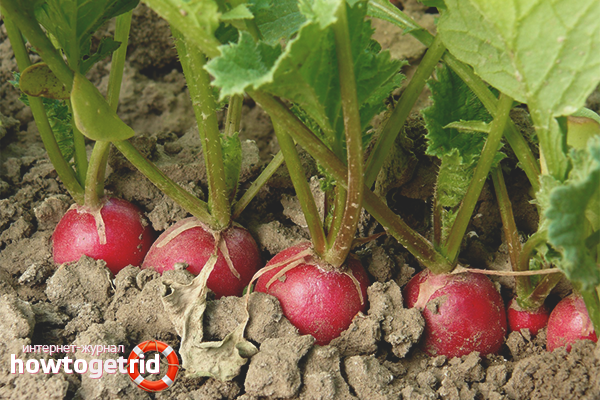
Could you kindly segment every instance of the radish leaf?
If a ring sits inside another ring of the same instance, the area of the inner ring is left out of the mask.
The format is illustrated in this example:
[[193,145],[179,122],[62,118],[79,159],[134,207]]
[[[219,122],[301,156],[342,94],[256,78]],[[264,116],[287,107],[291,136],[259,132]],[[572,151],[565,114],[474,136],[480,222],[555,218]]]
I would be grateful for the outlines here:
[[592,289],[600,283],[600,270],[593,255],[595,251],[586,247],[585,242],[589,235],[600,228],[600,137],[595,137],[588,142],[587,150],[571,150],[570,155],[573,166],[567,181],[551,190],[549,194],[549,207],[545,213],[548,225],[548,238],[550,243],[561,252],[563,256],[562,261],[557,264],[571,281],[580,283],[584,290]]

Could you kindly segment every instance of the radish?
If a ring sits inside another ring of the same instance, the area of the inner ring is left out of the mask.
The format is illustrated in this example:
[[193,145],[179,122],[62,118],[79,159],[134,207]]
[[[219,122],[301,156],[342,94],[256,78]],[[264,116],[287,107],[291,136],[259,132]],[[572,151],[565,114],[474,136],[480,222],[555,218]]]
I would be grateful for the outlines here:
[[[303,243],[279,252],[265,267],[265,273],[258,278],[255,290],[273,295],[280,301],[284,314],[298,329],[301,334],[309,334],[315,337],[317,345],[326,345],[348,327],[357,313],[366,311],[366,298],[369,279],[361,263],[356,259],[348,258],[348,272],[322,269],[323,264],[311,253],[311,243]],[[270,266],[276,267],[268,270]]]
[[567,351],[571,351],[571,344],[578,340],[588,339],[597,342],[598,339],[591,321],[589,317],[585,303],[581,295],[573,293],[559,302],[550,315],[548,322],[547,337],[547,343],[546,347],[548,351],[553,351],[557,348],[566,346]]
[[[196,275],[200,272],[211,255],[215,250],[215,238],[217,234],[194,217],[190,217],[180,221],[165,231],[152,246],[142,264],[142,268],[153,268],[160,273],[174,269],[177,263],[188,263],[188,271]],[[240,296],[254,274],[261,266],[261,258],[256,243],[248,231],[238,226],[233,226],[222,231],[218,234],[223,239],[218,246],[218,259],[206,285],[219,297],[226,296]]]
[[115,275],[123,268],[128,265],[140,266],[155,237],[155,232],[143,215],[142,211],[132,204],[124,200],[115,198],[104,198],[97,209],[76,204],[71,207],[59,222],[52,236],[54,262],[60,264],[79,260],[82,255],[104,260],[109,268]]
[[428,270],[424,270],[412,278],[406,286],[404,292],[407,306],[421,309],[426,324],[422,340],[425,352],[432,356],[443,355],[450,357],[459,357],[477,350],[482,355],[497,353],[502,346],[507,327],[505,309],[499,293],[491,281],[484,275],[471,273],[455,274],[433,274]]
[[514,297],[509,303],[507,307],[507,314],[509,330],[512,331],[519,331],[522,329],[528,329],[532,335],[537,335],[537,333],[547,325],[550,312],[549,308],[544,304],[537,309],[530,311],[520,307]]

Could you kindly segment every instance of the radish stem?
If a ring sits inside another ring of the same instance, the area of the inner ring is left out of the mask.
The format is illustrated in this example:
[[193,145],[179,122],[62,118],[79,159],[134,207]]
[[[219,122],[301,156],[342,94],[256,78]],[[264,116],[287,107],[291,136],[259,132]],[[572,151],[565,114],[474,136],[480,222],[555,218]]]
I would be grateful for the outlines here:
[[192,195],[178,185],[169,178],[152,163],[145,158],[129,141],[116,141],[112,143],[126,158],[160,190],[166,194],[187,211],[204,223],[210,226],[215,226],[216,222],[214,218],[208,211],[208,207],[206,203]]
[[502,94],[499,101],[498,112],[491,124],[491,130],[483,149],[472,179],[467,190],[467,192],[459,208],[456,219],[452,226],[445,245],[442,249],[446,256],[452,263],[456,262],[462,241],[478,199],[482,190],[496,154],[499,148],[505,126],[509,118],[509,112],[512,107],[513,101],[509,96]]
[[294,187],[304,215],[306,220],[313,244],[315,253],[320,256],[324,255],[326,248],[325,237],[322,224],[315,201],[305,176],[304,171],[293,140],[280,125],[273,121],[274,129]]
[[365,182],[367,187],[371,187],[375,181],[380,170],[389,152],[393,148],[393,144],[404,125],[416,101],[423,90],[427,79],[431,76],[435,67],[444,53],[446,49],[439,38],[437,36],[421,61],[413,77],[403,92],[392,113],[384,126],[372,152],[370,153],[365,170]]
[[280,150],[255,180],[238,201],[234,204],[232,212],[232,219],[234,220],[238,218],[246,207],[259,191],[261,187],[265,185],[266,183],[282,164],[284,160],[283,155]]
[[339,74],[346,142],[348,173],[346,202],[340,227],[331,246],[323,259],[338,269],[345,261],[351,249],[352,242],[356,233],[362,207],[364,179],[364,163],[362,145],[362,133],[354,70],[354,66],[346,10],[346,4],[342,3],[337,12],[337,22],[333,25]]
[[[342,186],[347,184],[347,171],[346,167],[325,144],[306,127],[281,101],[266,93],[257,91],[248,91],[252,98],[275,120],[327,170],[336,180]],[[407,225],[395,214],[368,188],[363,187],[364,208],[401,244],[416,257],[420,263],[435,273],[450,272],[454,266],[442,255],[434,249],[430,242]]]
[[[112,55],[111,66],[109,77],[107,96],[107,101],[113,110],[116,111],[118,107],[119,96],[122,82],[124,66],[133,10],[116,17],[116,26],[114,40],[121,43],[119,47]],[[85,200],[85,204],[89,206],[97,206],[100,200],[104,195],[104,184],[106,169],[110,147],[110,142],[97,141],[94,146],[90,159],[88,171],[86,178]]]
[[[518,233],[510,200],[502,171],[500,165],[491,172],[492,180],[494,187],[499,208],[512,269],[515,271],[519,271],[519,261],[521,249],[521,244]],[[531,292],[532,288],[530,279],[527,277],[515,277],[516,289],[517,295]]]
[[209,205],[216,222],[211,228],[218,230],[226,228],[230,224],[231,216],[231,208],[228,198],[228,192],[225,177],[222,149],[215,102],[208,72],[204,68],[206,61],[205,55],[194,46],[188,46],[184,37],[175,27],[171,26],[171,30],[174,36],[177,50],[187,83],[191,98],[194,111],[198,124],[198,128],[202,143],[205,159],[209,191]]

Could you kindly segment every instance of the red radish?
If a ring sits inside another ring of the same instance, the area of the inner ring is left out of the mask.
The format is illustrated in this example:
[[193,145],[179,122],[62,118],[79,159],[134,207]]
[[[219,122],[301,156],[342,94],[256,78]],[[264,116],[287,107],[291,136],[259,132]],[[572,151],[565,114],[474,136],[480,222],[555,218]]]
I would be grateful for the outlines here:
[[[169,228],[157,239],[150,249],[143,263],[142,268],[153,268],[160,273],[174,269],[176,263],[184,263],[189,264],[187,270],[197,276],[215,250],[215,237],[217,233],[212,231],[193,216],[180,221]],[[207,285],[218,297],[227,296],[240,296],[256,272],[261,266],[261,259],[257,245],[248,231],[240,227],[233,226],[219,233],[223,240],[219,247],[218,258],[213,270],[208,279]]]
[[406,286],[404,292],[407,306],[421,309],[426,324],[422,341],[424,350],[431,356],[444,355],[450,357],[459,357],[477,351],[484,355],[497,353],[501,348],[507,328],[506,316],[503,301],[494,284],[484,275],[471,273],[434,275],[428,270],[424,270],[412,278]]
[[58,224],[53,234],[53,255],[55,263],[60,264],[79,260],[82,255],[104,260],[109,268],[115,275],[123,268],[128,265],[140,266],[156,235],[140,209],[125,200],[114,198],[105,198],[98,210],[93,210],[86,206],[74,205],[67,211]]
[[566,346],[567,351],[571,351],[571,344],[578,340],[588,339],[597,342],[598,339],[591,321],[588,314],[583,298],[579,295],[574,293],[560,301],[551,313],[548,321],[547,338],[547,343],[546,347],[548,351],[553,351],[557,348]]
[[549,308],[544,304],[536,310],[531,311],[521,308],[518,304],[515,298],[512,298],[507,307],[507,314],[509,329],[511,331],[519,331],[522,329],[528,329],[532,335],[537,335],[537,333],[547,325],[550,312]]
[[265,267],[281,264],[272,270],[265,273],[257,280],[255,291],[272,294],[280,301],[284,315],[296,326],[301,334],[309,334],[315,337],[317,345],[325,345],[338,336],[347,329],[357,313],[366,311],[367,288],[369,284],[369,279],[361,263],[357,260],[348,257],[349,273],[344,273],[322,269],[316,257],[311,255],[297,259],[297,256],[311,248],[311,243],[303,243],[284,250],[275,256]]

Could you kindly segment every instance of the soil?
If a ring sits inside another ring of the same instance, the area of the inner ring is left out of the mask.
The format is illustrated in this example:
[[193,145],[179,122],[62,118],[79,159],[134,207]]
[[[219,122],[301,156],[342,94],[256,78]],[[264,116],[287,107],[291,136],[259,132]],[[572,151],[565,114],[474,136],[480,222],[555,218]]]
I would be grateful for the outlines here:
[[[56,267],[51,258],[51,234],[57,222],[72,203],[45,154],[29,109],[18,101],[18,93],[8,81],[17,69],[4,28],[0,28],[0,398],[19,399],[256,399],[600,399],[600,346],[586,340],[575,344],[569,354],[563,348],[550,353],[545,350],[545,330],[533,338],[527,331],[510,333],[500,355],[481,357],[476,352],[460,358],[428,357],[417,346],[425,324],[419,312],[403,307],[401,288],[420,267],[413,257],[391,238],[385,236],[358,249],[357,255],[368,269],[373,284],[368,291],[369,311],[356,317],[349,329],[327,346],[316,346],[311,336],[300,336],[284,316],[276,298],[260,293],[251,294],[246,338],[260,349],[232,382],[187,377],[184,370],[169,391],[148,394],[135,386],[127,375],[115,374],[92,380],[87,374],[10,374],[11,354],[23,360],[52,356],[22,352],[25,345],[124,345],[127,351],[144,340],[162,340],[178,351],[180,340],[160,301],[171,283],[188,284],[193,277],[185,270],[170,271],[162,275],[130,265],[114,277],[102,262],[84,257],[77,262]],[[206,192],[206,176],[190,100],[166,23],[142,5],[136,9],[119,114],[138,134],[133,143],[175,181],[202,198]],[[398,214],[424,235],[431,234],[430,212],[437,162],[424,154],[423,122],[415,112],[397,143],[397,156],[385,169],[390,174],[402,171],[399,181],[379,180],[376,188]],[[265,261],[278,252],[309,237],[286,170],[283,166],[260,192],[239,220],[255,236]],[[189,215],[152,185],[115,151],[111,153],[107,188],[111,194],[135,203],[146,212],[157,232]],[[462,264],[484,268],[509,269],[508,260],[493,188],[485,186],[461,253]],[[268,116],[248,98],[244,103],[241,131],[244,156],[240,192],[256,176],[278,148]],[[242,298],[229,297],[209,300],[203,322],[206,340],[221,340],[245,318],[245,304]],[[525,236],[536,231],[537,217],[525,176],[511,159],[506,164],[506,174],[518,228]],[[396,57],[410,61],[405,71],[409,76],[426,49],[385,22],[375,21],[376,37]],[[407,0],[398,4],[419,22],[434,30],[434,13],[417,1]],[[107,59],[92,69],[88,77],[105,91],[109,67]],[[365,215],[360,230],[363,236],[381,231],[375,221]],[[496,279],[506,300],[511,297],[514,284],[510,278]],[[308,178],[318,174],[315,162],[302,152]],[[570,289],[566,283],[550,300],[555,302]],[[518,110],[514,116],[528,132],[527,119]],[[104,353],[94,358],[113,358],[129,355]],[[597,92],[588,104],[598,110]],[[428,95],[424,92],[417,108],[426,105]],[[80,352],[75,357],[90,360],[92,355]]]

